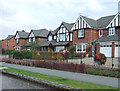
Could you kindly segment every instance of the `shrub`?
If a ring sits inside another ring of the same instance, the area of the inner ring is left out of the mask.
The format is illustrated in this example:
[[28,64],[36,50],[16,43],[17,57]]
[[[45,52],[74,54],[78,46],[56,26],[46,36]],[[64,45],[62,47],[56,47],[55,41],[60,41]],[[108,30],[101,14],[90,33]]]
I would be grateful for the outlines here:
[[94,61],[98,63],[98,65],[101,65],[106,63],[106,56],[104,54],[100,53],[98,54],[96,54],[94,58]]
[[69,51],[71,55],[72,59],[75,55],[76,51],[76,46],[74,45],[72,46],[70,46]]
[[23,50],[21,51],[14,51],[13,54],[13,58],[18,59],[31,59],[32,57],[32,52],[27,50]]

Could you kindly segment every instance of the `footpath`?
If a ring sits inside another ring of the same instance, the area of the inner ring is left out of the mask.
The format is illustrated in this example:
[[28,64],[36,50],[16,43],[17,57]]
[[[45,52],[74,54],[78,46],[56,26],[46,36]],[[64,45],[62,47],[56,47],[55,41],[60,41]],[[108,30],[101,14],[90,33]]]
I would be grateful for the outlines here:
[[120,85],[120,78],[109,77],[99,76],[92,75],[80,73],[70,72],[57,70],[42,68],[35,67],[25,66],[13,64],[4,63],[0,62],[0,65],[7,67],[8,67],[24,70],[34,72],[43,74],[56,76],[64,78],[66,78],[79,81],[83,81],[97,84],[105,85],[115,87],[119,87],[120,89],[119,83]]

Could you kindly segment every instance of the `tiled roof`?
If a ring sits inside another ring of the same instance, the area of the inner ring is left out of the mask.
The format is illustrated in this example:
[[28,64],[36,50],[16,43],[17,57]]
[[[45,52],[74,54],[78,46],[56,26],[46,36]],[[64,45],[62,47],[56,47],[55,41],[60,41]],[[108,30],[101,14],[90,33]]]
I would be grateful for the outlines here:
[[28,38],[29,33],[28,32],[18,31],[19,37],[22,38]]
[[108,16],[102,17],[96,20],[89,18],[85,16],[82,16],[82,17],[91,27],[98,28],[104,28],[108,26],[108,25],[116,15],[112,15]]
[[70,42],[56,42],[55,40],[49,41],[46,39],[42,41],[37,45],[41,47],[45,46],[49,46],[51,44],[53,46],[55,46],[66,45]]
[[100,42],[113,41],[120,41],[120,34],[116,34],[114,35],[110,35],[112,36],[106,35],[100,38],[95,40],[95,42]]
[[13,37],[15,36],[13,35],[8,35],[8,40],[12,38]]
[[36,38],[37,37],[47,37],[47,36],[49,32],[47,29],[42,29],[38,30],[32,30]]

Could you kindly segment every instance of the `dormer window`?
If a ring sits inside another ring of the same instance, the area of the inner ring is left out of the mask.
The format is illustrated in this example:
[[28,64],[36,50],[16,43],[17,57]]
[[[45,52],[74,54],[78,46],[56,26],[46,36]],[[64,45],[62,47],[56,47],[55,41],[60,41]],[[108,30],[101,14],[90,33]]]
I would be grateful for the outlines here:
[[99,36],[100,38],[103,34],[103,30],[99,30]]
[[48,38],[49,41],[52,41],[52,36],[51,34]]
[[115,33],[115,28],[109,28],[109,35],[114,35]]
[[84,29],[80,29],[82,30],[78,30],[78,38],[84,37]]

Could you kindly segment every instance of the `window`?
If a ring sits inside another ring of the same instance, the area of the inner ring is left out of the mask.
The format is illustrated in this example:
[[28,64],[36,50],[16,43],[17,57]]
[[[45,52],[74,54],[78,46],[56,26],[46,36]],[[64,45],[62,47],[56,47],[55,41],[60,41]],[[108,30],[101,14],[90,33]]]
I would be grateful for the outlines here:
[[48,51],[48,47],[44,47],[43,49],[44,51]]
[[19,43],[19,39],[17,37],[16,41],[17,45]]
[[77,44],[76,47],[76,51],[77,53],[86,52],[86,44]]
[[114,35],[115,33],[115,28],[109,28],[109,35]]
[[9,39],[8,41],[8,47],[9,45]]
[[48,38],[49,41],[52,41],[52,37],[51,34]]
[[60,34],[60,41],[65,41],[65,34]]
[[31,42],[31,38],[29,38],[29,42]]
[[56,39],[56,36],[54,36],[54,39]]
[[36,40],[35,36],[33,39],[33,42],[37,41]]
[[65,46],[57,46],[56,48],[56,52],[59,52],[60,50],[65,48]]
[[78,30],[78,38],[84,37],[84,29],[80,29],[82,30]]
[[99,37],[101,37],[103,32],[103,30],[99,30]]

